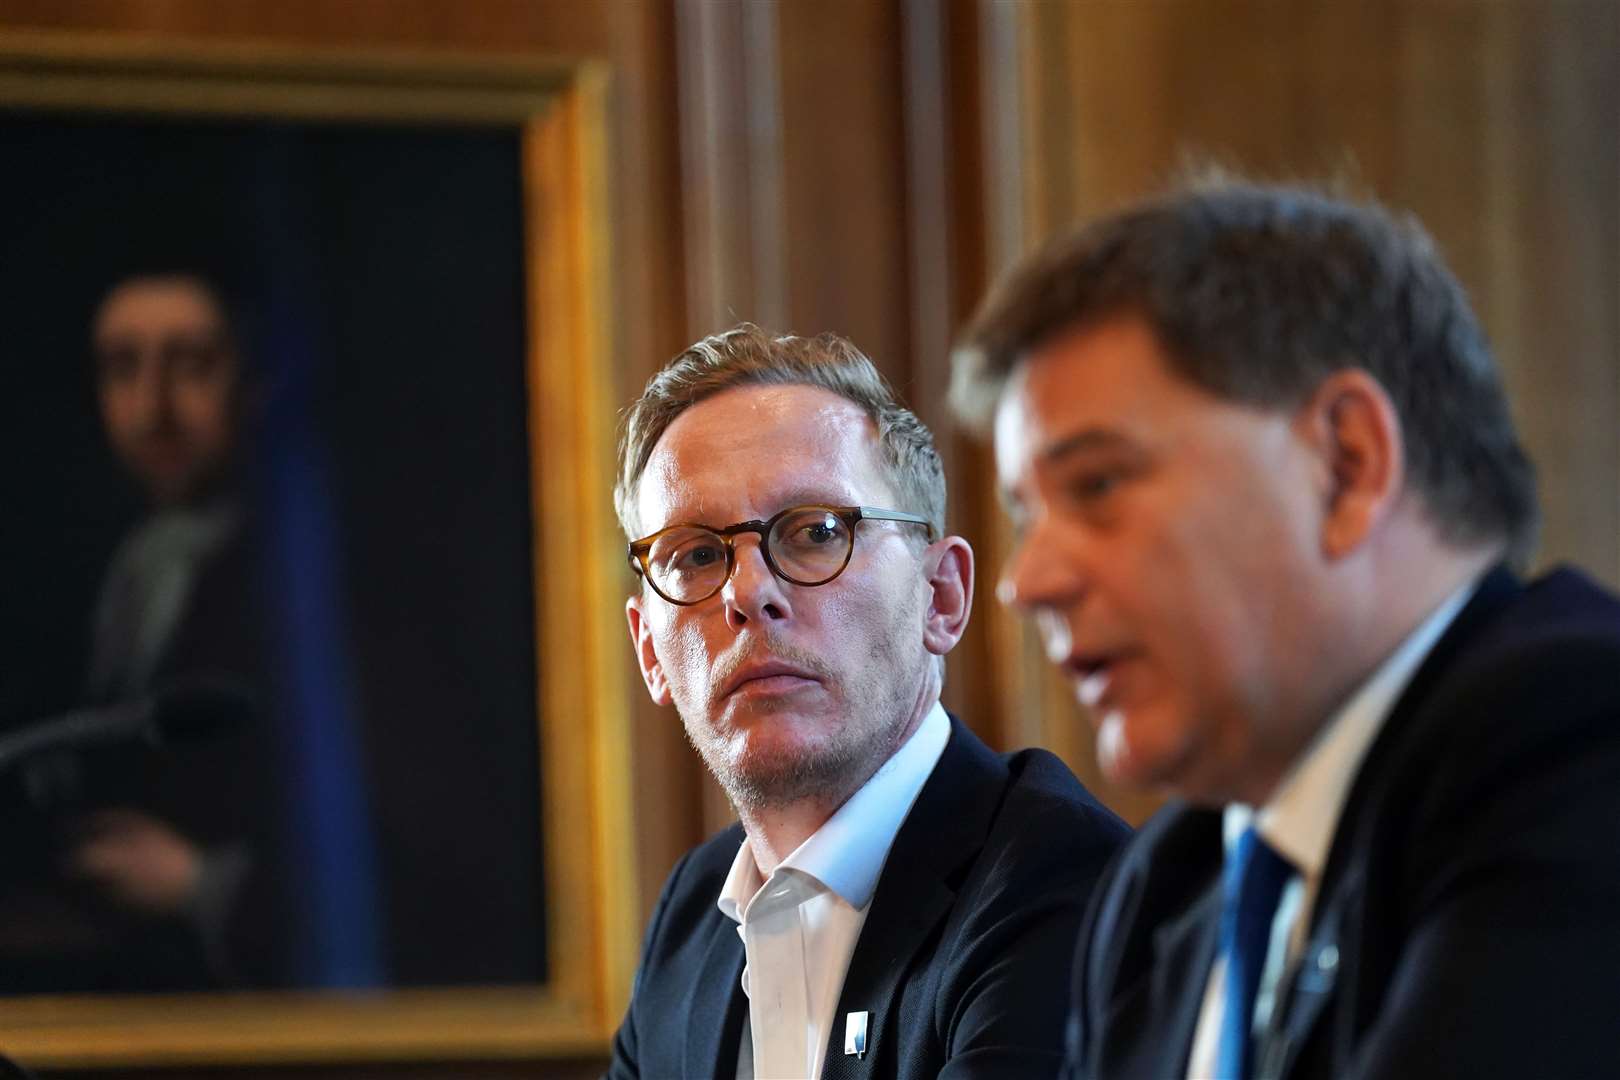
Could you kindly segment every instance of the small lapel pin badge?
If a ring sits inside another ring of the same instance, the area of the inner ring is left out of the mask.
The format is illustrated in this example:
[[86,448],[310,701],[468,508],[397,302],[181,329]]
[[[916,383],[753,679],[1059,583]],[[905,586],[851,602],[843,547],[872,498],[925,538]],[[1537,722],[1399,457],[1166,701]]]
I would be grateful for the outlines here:
[[862,1059],[867,1049],[869,1011],[849,1012],[846,1017],[844,1053]]

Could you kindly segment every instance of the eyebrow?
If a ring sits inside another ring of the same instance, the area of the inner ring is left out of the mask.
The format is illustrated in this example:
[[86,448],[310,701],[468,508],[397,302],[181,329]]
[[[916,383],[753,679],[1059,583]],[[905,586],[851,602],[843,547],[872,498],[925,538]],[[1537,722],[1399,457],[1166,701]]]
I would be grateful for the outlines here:
[[1113,449],[1125,446],[1131,441],[1116,431],[1097,428],[1087,428],[1059,439],[1042,448],[1039,454],[1040,459],[1049,463],[1092,450]]
[[783,494],[778,501],[777,510],[794,506],[813,505],[824,505],[839,506],[860,504],[861,500],[851,501],[844,496],[829,495],[825,489],[798,488]]
[[[1092,427],[1080,430],[1058,439],[1038,451],[1037,457],[1042,464],[1059,463],[1065,459],[1088,452],[1122,448],[1130,444],[1130,439],[1115,431]],[[1023,509],[1023,500],[1018,490],[997,484],[997,493],[1004,510],[1016,519]]]

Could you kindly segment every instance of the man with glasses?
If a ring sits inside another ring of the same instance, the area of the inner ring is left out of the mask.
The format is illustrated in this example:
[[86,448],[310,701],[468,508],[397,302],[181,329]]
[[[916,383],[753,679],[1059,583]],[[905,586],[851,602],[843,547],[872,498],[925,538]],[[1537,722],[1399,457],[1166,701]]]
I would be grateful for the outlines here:
[[1571,569],[1523,584],[1508,567],[1525,560],[1536,530],[1535,486],[1489,349],[1461,288],[1414,220],[1312,191],[1218,180],[1141,203],[1058,240],[1014,271],[988,298],[960,354],[960,402],[993,424],[998,475],[1021,536],[999,594],[1032,614],[1097,730],[1098,759],[1117,780],[1180,795],[1133,839],[1100,892],[1077,965],[1074,1075],[1093,1077],[1613,1076],[1620,1065],[1620,603]]
[[747,324],[695,344],[653,378],[626,416],[615,499],[639,586],[626,605],[632,642],[652,700],[676,706],[690,740],[732,800],[741,821],[686,855],[669,877],[648,929],[633,999],[615,1043],[611,1077],[1041,1075],[1060,1061],[1069,952],[1091,884],[1126,831],[1049,753],[994,754],[939,705],[945,656],[962,636],[970,612],[974,559],[966,540],[944,533],[944,476],[928,430],[896,401],[870,362],[845,339],[772,337]]

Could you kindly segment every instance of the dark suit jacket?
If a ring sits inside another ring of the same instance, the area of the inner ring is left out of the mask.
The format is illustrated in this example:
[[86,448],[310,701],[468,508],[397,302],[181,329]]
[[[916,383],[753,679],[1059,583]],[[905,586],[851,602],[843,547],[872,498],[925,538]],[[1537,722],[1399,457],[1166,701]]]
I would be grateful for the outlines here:
[[[849,966],[829,1037],[823,1077],[991,1077],[1052,1075],[1059,1065],[1068,992],[1068,960],[1092,885],[1129,830],[1085,791],[1065,766],[1044,750],[997,756],[954,717],[948,744],[894,840]],[[615,1040],[609,1077],[734,1077],[747,1002],[739,984],[745,953],[735,925],[715,905],[744,834],[734,825],[684,856],[669,877],[649,925],[631,1006]],[[868,1052],[861,1060],[844,1054],[845,1014],[869,1011]]]
[[[1255,1054],[1257,1075],[1299,1077],[1620,1075],[1620,604],[1577,574],[1563,570],[1525,589],[1500,569],[1489,576],[1422,665],[1394,707],[1354,780],[1329,853],[1301,960],[1285,979],[1276,1013]],[[1070,1072],[1097,1077],[1183,1077],[1216,943],[1222,849],[1220,811],[1172,805],[1147,824],[1099,888],[1077,968]]]
[[[271,764],[278,759],[261,709],[253,708],[237,723],[223,722],[213,734],[154,745],[121,742],[64,753],[58,759],[78,783],[0,810],[0,847],[7,865],[0,873],[0,994],[180,992],[260,985],[286,950],[286,934],[271,932],[270,917],[287,910],[269,852],[274,810]],[[66,873],[61,866],[87,813],[111,807],[132,808],[166,825],[203,851],[234,849],[250,857],[254,868],[206,930],[194,912],[156,917],[137,911]],[[129,674],[84,694],[81,706],[131,705],[142,696],[198,679],[227,686],[262,706],[268,645],[253,600],[260,562],[239,527],[197,563],[197,577],[150,677],[137,681]],[[125,605],[131,633],[143,622]],[[110,574],[103,593],[117,592],[117,575]]]

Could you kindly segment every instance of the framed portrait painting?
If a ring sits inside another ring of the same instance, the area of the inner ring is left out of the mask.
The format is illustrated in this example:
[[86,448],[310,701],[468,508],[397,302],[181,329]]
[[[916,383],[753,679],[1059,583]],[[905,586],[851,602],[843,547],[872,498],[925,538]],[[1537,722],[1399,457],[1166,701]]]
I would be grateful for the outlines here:
[[611,479],[612,389],[605,194],[606,74],[592,64],[0,34],[0,203],[5,209],[6,396],[0,405],[9,524],[0,534],[0,801],[0,1048],[43,1067],[600,1053],[628,996],[635,913]]

